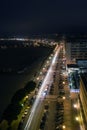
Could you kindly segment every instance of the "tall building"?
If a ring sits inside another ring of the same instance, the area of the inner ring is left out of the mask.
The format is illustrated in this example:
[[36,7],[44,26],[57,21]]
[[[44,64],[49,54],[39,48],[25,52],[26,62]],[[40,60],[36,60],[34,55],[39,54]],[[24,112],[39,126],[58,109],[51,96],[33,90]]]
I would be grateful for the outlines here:
[[80,91],[79,95],[80,99],[80,114],[82,118],[81,121],[82,125],[83,123],[86,130],[87,130],[87,76],[86,78],[87,73],[82,73],[84,74],[80,74]]
[[87,40],[81,40],[81,39],[78,41],[69,41],[65,43],[65,47],[66,53],[65,51],[66,54],[67,64],[71,64],[76,63],[76,59],[87,59]]

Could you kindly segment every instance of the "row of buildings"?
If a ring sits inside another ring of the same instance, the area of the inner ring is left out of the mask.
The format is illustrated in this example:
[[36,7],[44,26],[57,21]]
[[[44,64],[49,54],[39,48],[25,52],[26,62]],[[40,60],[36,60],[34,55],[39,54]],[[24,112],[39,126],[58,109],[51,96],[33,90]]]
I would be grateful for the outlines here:
[[[75,78],[73,78],[77,81],[75,82],[78,82],[77,77],[77,73],[78,71],[79,79],[79,83],[77,83],[78,85],[78,89],[80,90],[76,92],[80,92],[78,93],[78,97],[80,106],[80,112],[79,110],[80,117],[82,117],[80,121],[80,124],[82,124],[82,130],[87,130],[87,37],[85,38],[78,38],[72,37],[74,38],[67,39],[67,41],[65,43],[65,52],[66,56],[67,70],[70,73],[68,74],[74,75]],[[72,89],[73,85],[72,83],[72,87],[70,83],[71,90]],[[70,80],[72,79],[71,77]]]

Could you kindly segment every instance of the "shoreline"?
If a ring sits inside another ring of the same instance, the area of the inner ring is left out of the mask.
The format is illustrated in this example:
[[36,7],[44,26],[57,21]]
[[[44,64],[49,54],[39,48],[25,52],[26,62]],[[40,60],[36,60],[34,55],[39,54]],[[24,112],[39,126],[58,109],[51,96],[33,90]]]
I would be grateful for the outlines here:
[[[0,110],[0,116],[1,116],[8,105],[10,103],[11,99],[17,90],[24,87],[27,82],[33,79],[34,79],[34,74],[37,73],[38,73],[38,68],[40,71],[43,61],[44,63],[44,59],[41,61],[36,61],[33,65],[28,68],[28,71],[26,75],[26,73],[20,74],[6,74],[0,75],[1,84],[2,88],[1,86],[2,91],[0,93],[0,99],[2,99],[0,102],[0,107],[1,105]],[[2,94],[3,92],[3,96]]]

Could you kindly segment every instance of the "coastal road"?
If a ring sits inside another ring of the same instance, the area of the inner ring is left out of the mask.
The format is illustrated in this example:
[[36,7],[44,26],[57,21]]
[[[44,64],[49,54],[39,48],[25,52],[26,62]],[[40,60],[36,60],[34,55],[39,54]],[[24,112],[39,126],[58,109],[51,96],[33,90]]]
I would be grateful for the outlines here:
[[60,51],[60,49],[61,47],[57,45],[55,49],[55,53],[51,64],[47,73],[44,79],[40,89],[38,93],[35,101],[31,109],[29,117],[24,128],[24,130],[37,130],[38,124],[39,122],[37,121],[40,121],[40,117],[43,110],[44,98],[46,97],[47,91],[49,91],[51,85],[53,81],[53,71],[52,70],[54,69],[58,55]]

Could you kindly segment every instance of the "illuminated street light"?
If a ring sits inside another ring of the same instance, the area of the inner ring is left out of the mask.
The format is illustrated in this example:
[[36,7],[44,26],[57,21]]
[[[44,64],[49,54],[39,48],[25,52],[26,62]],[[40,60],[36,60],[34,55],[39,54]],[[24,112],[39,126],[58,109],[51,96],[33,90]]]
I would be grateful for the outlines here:
[[62,83],[65,84],[65,82]]
[[48,58],[51,59],[51,57]]
[[63,100],[67,99],[65,98],[67,97],[63,96]]
[[21,106],[23,107],[24,105],[22,102]]
[[53,56],[53,54],[50,55]]
[[39,73],[42,74],[42,72]]
[[65,73],[66,72],[63,72],[63,76]]
[[67,127],[64,125],[61,127],[64,129]]
[[28,99],[28,96],[24,97],[27,99]]
[[76,121],[78,121],[80,119],[77,117],[75,117]]
[[72,105],[75,107],[73,108],[77,108],[77,105],[76,104]]
[[49,63],[49,61],[46,62]]
[[37,80],[39,80],[39,77],[37,77]]

